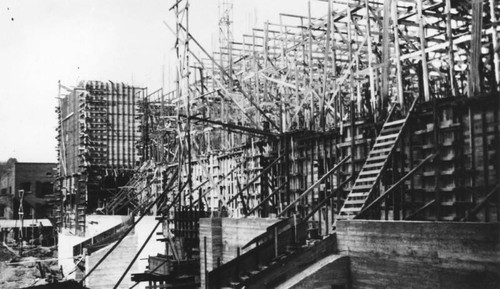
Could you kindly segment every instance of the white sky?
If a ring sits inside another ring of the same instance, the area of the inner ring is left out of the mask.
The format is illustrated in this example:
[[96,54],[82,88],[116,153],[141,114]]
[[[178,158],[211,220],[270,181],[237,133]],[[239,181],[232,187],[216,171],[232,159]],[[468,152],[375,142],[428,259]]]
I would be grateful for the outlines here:
[[[170,31],[164,26],[163,21],[173,24],[173,13],[168,10],[175,0],[0,0],[0,162],[14,157],[23,162],[56,162],[56,131],[57,121],[54,109],[57,103],[58,81],[67,86],[75,86],[79,80],[94,80],[122,82],[148,88],[151,92],[162,86],[162,67],[165,66],[165,76],[169,75],[169,65],[174,72],[173,46],[174,39]],[[250,32],[251,27],[262,28],[265,19],[278,24],[279,12],[307,15],[307,0],[234,0],[234,20],[233,32],[235,41],[240,41],[241,34]],[[190,0],[190,32],[210,51],[218,36],[218,0]],[[312,5],[314,11],[326,9],[324,13],[315,13],[317,17],[326,14],[327,3],[314,1]]]

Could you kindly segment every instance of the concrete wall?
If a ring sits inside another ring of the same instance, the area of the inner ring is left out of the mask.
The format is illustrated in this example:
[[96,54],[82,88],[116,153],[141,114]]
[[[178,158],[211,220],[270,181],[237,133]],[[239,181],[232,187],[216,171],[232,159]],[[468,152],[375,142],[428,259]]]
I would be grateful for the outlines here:
[[[126,236],[120,244],[85,281],[85,286],[94,289],[104,289],[113,288],[116,283],[127,267],[137,251],[137,246],[138,242],[136,234]],[[94,253],[86,258],[86,269],[87,273],[108,251],[114,243]],[[119,288],[128,288],[130,287],[135,283],[131,281],[130,276],[126,276],[120,284]],[[137,272],[140,270],[137,262],[130,268],[131,272]]]
[[[204,237],[206,237],[207,249],[206,247],[207,265],[206,269],[209,271],[217,267],[218,259],[220,259],[220,265],[236,258],[238,249],[242,247],[257,236],[265,232],[266,228],[279,221],[279,219],[271,218],[242,218],[238,219],[230,218],[200,218],[200,252],[201,284],[205,284],[205,260]],[[245,253],[242,249],[240,253]]]
[[[75,268],[75,264],[73,260],[73,246],[74,246],[102,232],[115,226],[128,219],[128,216],[118,216],[96,215],[88,215],[86,219],[87,225],[86,235],[82,237],[71,233],[69,229],[62,228],[61,232],[58,235],[58,259],[59,265],[63,267],[64,274],[67,274]],[[73,273],[68,276],[69,280],[76,278],[76,274]]]
[[[116,283],[124,272],[135,255],[143,244],[150,233],[153,229],[157,222],[153,216],[146,216],[136,226],[133,233],[124,238],[117,248],[108,256],[86,280],[86,286],[93,289],[104,289],[113,288]],[[123,280],[118,288],[129,288],[136,282],[132,282],[130,274],[144,272],[148,263],[147,257],[151,255],[156,255],[165,251],[164,243],[156,241],[156,233],[162,230],[160,225]],[[87,272],[102,258],[115,243],[112,243],[106,247],[86,257],[86,261],[85,268]],[[134,288],[144,288],[146,284],[142,283]]]
[[69,234],[69,230],[63,228],[61,232],[58,235],[58,265],[62,266],[63,272],[68,279],[75,279],[76,277],[75,264],[73,258],[73,246],[82,242],[87,239],[84,237],[76,236],[70,233]]
[[349,255],[351,271],[352,288],[447,288],[462,289],[485,288],[500,288],[500,250],[499,227],[498,223],[462,223],[440,222],[359,221],[340,221],[337,225],[337,238],[339,253]]

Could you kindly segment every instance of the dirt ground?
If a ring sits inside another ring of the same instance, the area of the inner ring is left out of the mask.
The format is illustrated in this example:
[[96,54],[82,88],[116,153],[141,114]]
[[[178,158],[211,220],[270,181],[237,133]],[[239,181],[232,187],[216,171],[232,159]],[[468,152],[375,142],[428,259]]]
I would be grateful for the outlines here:
[[39,267],[46,272],[50,270],[57,271],[57,252],[52,248],[36,248],[26,252],[26,254],[32,256],[20,257],[16,256],[4,247],[0,245],[0,288],[5,289],[24,288],[48,283],[42,278]]

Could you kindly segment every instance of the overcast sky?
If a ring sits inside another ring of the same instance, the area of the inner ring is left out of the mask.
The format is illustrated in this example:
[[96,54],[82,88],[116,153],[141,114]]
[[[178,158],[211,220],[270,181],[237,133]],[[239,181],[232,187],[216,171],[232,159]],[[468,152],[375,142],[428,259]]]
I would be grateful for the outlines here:
[[[54,109],[57,103],[58,81],[67,86],[75,86],[79,80],[94,80],[122,82],[155,90],[162,86],[162,66],[168,78],[169,66],[174,67],[173,50],[174,38],[162,22],[173,23],[173,13],[168,11],[174,0],[6,0],[0,0],[0,162],[13,156],[22,162],[56,162],[56,132],[57,121]],[[307,15],[307,0],[234,0],[234,38],[239,41],[242,33],[248,33],[252,27],[262,27],[265,19],[277,23],[279,12]],[[218,0],[190,0],[190,31],[209,51],[213,48],[218,36]],[[313,1],[313,11],[326,9],[326,3]]]

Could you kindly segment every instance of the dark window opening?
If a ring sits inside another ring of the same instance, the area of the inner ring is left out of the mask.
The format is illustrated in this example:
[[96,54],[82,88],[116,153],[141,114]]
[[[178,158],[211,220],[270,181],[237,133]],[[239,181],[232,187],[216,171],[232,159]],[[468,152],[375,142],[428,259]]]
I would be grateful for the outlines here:
[[25,182],[21,183],[21,189],[25,191],[25,193],[29,191],[31,191],[31,182]]

